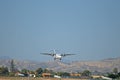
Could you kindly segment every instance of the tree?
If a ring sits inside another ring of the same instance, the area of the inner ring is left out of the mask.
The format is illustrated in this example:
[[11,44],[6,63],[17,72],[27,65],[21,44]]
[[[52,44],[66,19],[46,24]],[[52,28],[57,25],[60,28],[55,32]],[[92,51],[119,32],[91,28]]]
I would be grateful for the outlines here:
[[113,79],[117,79],[115,78],[119,77],[115,74],[111,73],[107,75],[109,76],[108,77]]
[[43,69],[45,70],[43,72],[47,73],[51,72],[47,69]]
[[114,74],[117,74],[118,72],[118,68],[114,68],[113,71]]
[[82,74],[82,76],[90,76],[91,74],[92,73],[88,70],[84,70]]
[[27,74],[29,70],[25,69],[23,69],[22,68],[21,73]]
[[43,70],[42,68],[39,68],[35,71],[37,75],[38,75],[42,74]]
[[70,75],[70,73],[64,72],[57,72],[56,75],[64,77],[69,77]]
[[9,72],[7,67],[0,67],[0,75],[3,76],[8,76]]
[[12,59],[10,63],[10,72],[15,72],[15,66],[14,68],[15,64],[14,66],[14,60]]
[[64,72],[60,75],[64,77],[69,77],[71,75],[69,74],[70,73]]
[[29,70],[25,69],[22,69],[21,72],[23,74],[26,76],[28,76],[29,72],[28,74]]

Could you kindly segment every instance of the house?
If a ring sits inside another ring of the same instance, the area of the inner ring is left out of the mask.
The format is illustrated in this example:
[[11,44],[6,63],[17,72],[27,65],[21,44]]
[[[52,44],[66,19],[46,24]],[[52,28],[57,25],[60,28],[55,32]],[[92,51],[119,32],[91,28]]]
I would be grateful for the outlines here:
[[47,78],[48,78],[52,76],[51,73],[42,73],[42,77]]
[[70,76],[73,77],[80,77],[82,75],[78,73],[70,73]]
[[99,75],[93,75],[91,76],[93,79],[97,79],[102,77]]

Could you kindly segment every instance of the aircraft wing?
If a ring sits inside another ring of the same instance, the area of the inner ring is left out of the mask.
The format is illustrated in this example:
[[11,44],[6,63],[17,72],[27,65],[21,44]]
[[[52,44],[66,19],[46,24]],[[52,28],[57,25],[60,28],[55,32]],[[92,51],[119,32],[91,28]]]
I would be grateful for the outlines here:
[[47,55],[54,56],[56,54],[50,53],[41,53],[39,54]]
[[61,56],[65,56],[74,55],[76,54],[61,54]]

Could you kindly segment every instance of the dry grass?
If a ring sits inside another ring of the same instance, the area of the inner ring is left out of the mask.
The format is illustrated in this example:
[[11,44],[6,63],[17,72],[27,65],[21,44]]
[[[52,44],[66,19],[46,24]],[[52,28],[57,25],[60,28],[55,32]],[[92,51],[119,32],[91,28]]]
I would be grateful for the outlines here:
[[62,78],[64,79],[51,78],[35,78],[29,77],[31,78],[25,77],[0,77],[0,80],[88,80],[86,79],[70,79],[66,78],[68,79]]

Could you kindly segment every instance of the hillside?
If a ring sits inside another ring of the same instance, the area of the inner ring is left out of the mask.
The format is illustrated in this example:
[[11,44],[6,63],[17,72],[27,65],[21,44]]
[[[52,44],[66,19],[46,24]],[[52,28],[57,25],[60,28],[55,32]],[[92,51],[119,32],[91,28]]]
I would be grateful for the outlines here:
[[[38,62],[26,60],[15,60],[14,58],[15,67],[20,70],[26,68],[24,69],[35,70],[40,67],[43,68],[47,68],[54,71],[59,71],[74,72],[79,72],[84,70],[87,69],[93,72],[95,71],[102,72],[111,72],[115,67],[118,68],[119,72],[120,70],[120,63],[119,65],[120,61],[120,58],[108,58],[110,59],[106,59],[98,61],[77,61],[69,63],[69,64],[58,61],[54,61],[42,62]],[[10,68],[10,64],[11,58],[4,57],[6,58],[0,58],[0,66],[8,66],[6,67]]]

